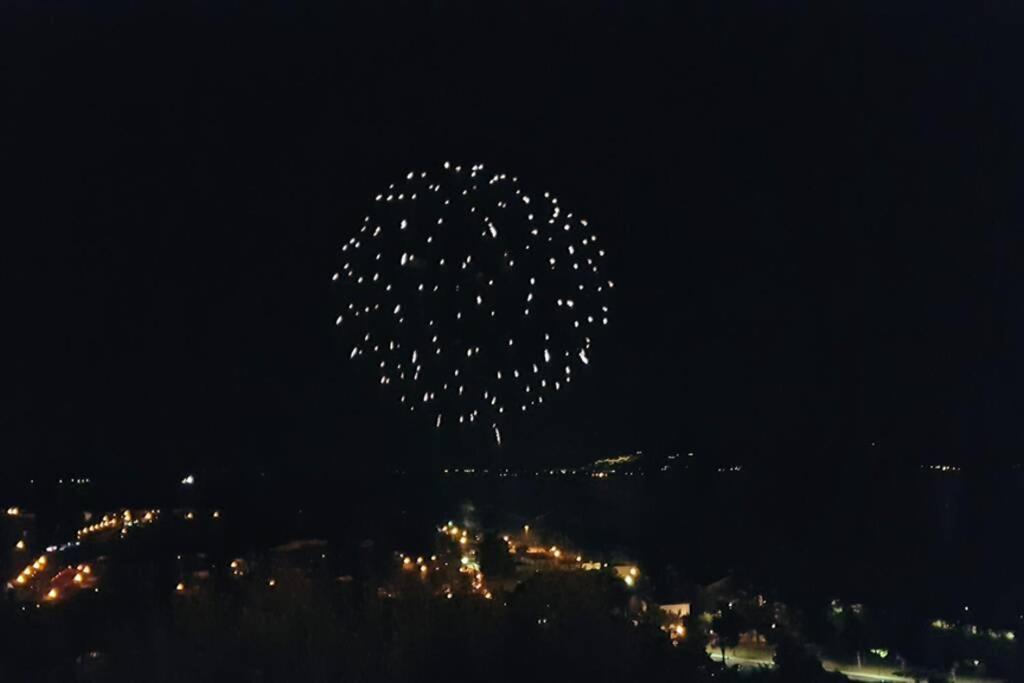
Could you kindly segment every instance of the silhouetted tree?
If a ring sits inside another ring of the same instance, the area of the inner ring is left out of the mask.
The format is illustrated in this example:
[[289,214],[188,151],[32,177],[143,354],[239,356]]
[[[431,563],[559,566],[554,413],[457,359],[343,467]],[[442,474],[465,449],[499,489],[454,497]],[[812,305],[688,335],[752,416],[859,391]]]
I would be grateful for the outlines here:
[[738,645],[743,628],[742,618],[738,612],[727,606],[722,609],[720,614],[713,619],[712,628],[717,638],[718,645],[721,650],[723,663],[726,663],[726,648],[734,648]]

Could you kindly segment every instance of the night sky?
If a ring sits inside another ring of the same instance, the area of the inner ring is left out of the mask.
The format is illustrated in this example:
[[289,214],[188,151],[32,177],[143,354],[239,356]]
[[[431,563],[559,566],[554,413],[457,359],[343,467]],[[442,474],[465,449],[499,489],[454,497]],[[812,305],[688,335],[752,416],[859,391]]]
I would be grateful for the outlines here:
[[[21,2],[0,9],[0,131],[5,345],[3,451],[26,471],[102,471],[125,465],[179,471],[196,463],[304,467],[315,473],[350,466],[414,467],[449,462],[562,463],[633,450],[699,451],[727,461],[802,462],[868,457],[871,442],[897,460],[1016,461],[1020,449],[1024,342],[1022,204],[1022,18],[1018,3],[549,2],[545,3],[237,2]],[[567,393],[508,432],[500,450],[473,437],[440,439],[353,366],[333,324],[339,303],[329,283],[341,244],[354,235],[375,194],[413,168],[433,168],[445,160],[507,171],[536,193],[549,190],[590,219],[609,252],[606,271],[616,282],[613,324],[595,338],[591,364]]]

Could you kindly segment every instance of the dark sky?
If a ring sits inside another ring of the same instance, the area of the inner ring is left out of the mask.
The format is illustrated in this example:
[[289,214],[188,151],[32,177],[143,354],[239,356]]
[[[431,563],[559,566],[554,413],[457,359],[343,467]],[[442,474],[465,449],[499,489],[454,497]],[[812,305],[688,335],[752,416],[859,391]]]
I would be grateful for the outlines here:
[[[1022,12],[1014,2],[940,3],[588,2],[364,2],[9,2],[0,11],[0,142],[5,299],[4,453],[19,456],[25,468],[100,469],[153,462],[175,471],[197,462],[300,465],[312,469],[359,463],[405,466],[446,460],[559,462],[638,448],[703,451],[731,461],[861,458],[872,440],[898,459],[1015,460],[1021,448],[1024,328],[1022,305]],[[618,315],[571,394],[510,432],[501,451],[456,439],[440,441],[350,366],[332,324],[337,301],[329,288],[339,245],[353,234],[373,195],[409,168],[431,167],[445,159],[515,172],[527,188],[549,189],[592,219],[608,247]]]

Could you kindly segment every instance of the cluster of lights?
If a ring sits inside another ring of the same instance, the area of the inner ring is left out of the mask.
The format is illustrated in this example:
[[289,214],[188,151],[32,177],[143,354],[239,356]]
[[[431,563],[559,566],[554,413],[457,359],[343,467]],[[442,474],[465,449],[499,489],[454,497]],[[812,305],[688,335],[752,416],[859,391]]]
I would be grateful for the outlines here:
[[25,567],[9,585],[13,587],[19,587],[28,585],[41,573],[47,568],[48,560],[46,555],[41,555],[31,564]]
[[69,566],[57,573],[51,580],[49,584],[49,589],[43,596],[44,601],[54,602],[74,592],[94,587],[96,582],[95,574],[89,564],[79,564],[75,566]]
[[539,558],[551,562],[556,567],[565,569],[590,571],[599,570],[608,566],[598,561],[587,561],[582,554],[562,548],[556,545],[546,546],[535,544],[530,546],[530,527],[527,523],[523,528],[523,532],[519,540],[508,534],[503,535],[502,539],[506,544],[509,553],[515,555],[522,548],[526,556],[535,559]]
[[[488,600],[493,599],[493,594],[485,582],[485,576],[477,559],[477,545],[481,537],[468,529],[449,521],[436,529],[452,553],[459,557],[457,571],[468,579],[469,592]],[[556,545],[546,546],[528,543],[536,540],[536,532],[531,533],[531,525],[525,524],[518,538],[510,534],[501,535],[510,554],[516,555],[522,550],[530,558],[542,558],[549,563],[551,568],[586,571],[608,569],[608,563],[586,560],[582,554],[570,551]],[[439,594],[450,600],[456,595],[456,584],[465,585],[462,581],[451,583],[448,575],[440,571],[451,564],[443,558],[451,555],[424,557],[401,553],[396,553],[402,571],[411,574],[419,574],[424,580],[438,571]],[[615,573],[627,587],[634,588],[639,581],[640,571],[636,565],[619,565],[614,568]],[[663,629],[674,642],[686,637],[686,632],[682,621],[677,619]]]
[[122,537],[126,536],[130,529],[148,525],[154,522],[161,512],[157,509],[144,510],[134,514],[130,509],[124,509],[120,513],[108,514],[104,515],[99,522],[85,526],[76,532],[76,537],[80,541],[92,535],[106,531],[111,531],[119,529]]
[[[467,529],[460,529],[450,521],[438,531],[444,534],[455,544],[455,548],[460,554],[460,562],[458,571],[469,578],[471,592],[481,596],[488,600],[492,599],[493,595],[486,585],[484,579],[484,574],[480,565],[476,558],[477,553],[476,544],[479,539],[475,534],[471,536]],[[448,598],[453,597],[450,587],[445,591]]]
[[82,539],[90,535],[104,531],[115,529],[120,525],[120,519],[115,515],[104,515],[101,521],[82,528],[77,531],[77,535],[78,539]]
[[[445,525],[438,527],[438,531],[451,545],[451,551],[459,555],[458,573],[468,577],[470,591],[488,600],[493,599],[493,594],[484,582],[484,575],[476,558],[476,548],[479,538],[476,534],[471,534],[468,529],[462,528],[450,521]],[[422,556],[414,558],[410,555],[399,554],[402,569],[407,572],[417,572],[425,579],[433,572],[449,566],[448,562],[432,554],[429,559]],[[441,591],[448,600],[454,597],[454,586],[445,582],[441,587]]]
[[1014,641],[1016,637],[1015,632],[1011,630],[999,631],[991,629],[984,630],[973,624],[969,624],[959,625],[953,622],[941,619],[936,619],[930,624],[933,629],[945,631],[952,631],[957,629],[961,629],[966,633],[973,636],[984,635],[994,640],[1001,640]]
[[682,621],[678,621],[666,624],[661,627],[664,632],[669,636],[673,645],[678,646],[682,640],[684,640],[686,636],[686,629]]
[[21,511],[19,507],[13,506],[6,509],[6,514],[9,516],[16,517],[21,515]]
[[961,468],[955,465],[946,465],[934,464],[930,465],[922,466],[922,468],[932,471],[947,472],[959,472]]
[[[425,576],[433,569],[428,561],[422,556],[417,557],[414,562],[412,557],[408,556],[402,556],[402,566],[404,570],[409,571],[419,572],[420,575]],[[431,555],[429,562],[437,562],[437,555]]]
[[[442,473],[448,475],[494,476],[499,478],[534,477],[569,477],[582,476],[603,479],[613,476],[644,476],[646,471],[639,466],[644,451],[639,450],[633,453],[602,458],[583,466],[564,466],[529,469],[496,468],[450,467],[443,468]],[[667,455],[667,460],[676,462],[680,457],[679,453]],[[672,465],[667,464],[658,468],[663,472],[668,472]],[[732,471],[741,471],[740,466]],[[687,455],[693,457],[692,452]]]
[[557,198],[548,193],[532,198],[519,187],[518,179],[502,173],[486,173],[482,164],[466,168],[446,162],[437,174],[411,172],[377,196],[358,233],[341,246],[342,268],[331,277],[340,290],[343,304],[335,325],[344,326],[351,342],[350,358],[372,357],[380,385],[397,387],[401,403],[411,411],[425,412],[438,430],[448,424],[486,424],[500,446],[502,425],[511,414],[524,414],[572,381],[574,366],[589,365],[593,331],[609,323],[606,295],[615,283],[602,279],[599,265],[605,253],[586,220],[563,210]]

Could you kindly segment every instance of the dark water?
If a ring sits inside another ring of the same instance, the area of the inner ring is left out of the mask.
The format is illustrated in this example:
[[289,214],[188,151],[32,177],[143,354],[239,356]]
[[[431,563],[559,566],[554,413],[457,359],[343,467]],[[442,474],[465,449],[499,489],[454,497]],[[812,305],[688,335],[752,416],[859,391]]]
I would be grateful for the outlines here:
[[1024,577],[1019,529],[1024,518],[1024,482],[1019,471],[941,473],[882,469],[840,472],[713,473],[598,479],[564,477],[504,479],[466,476],[364,475],[328,480],[296,474],[199,479],[195,487],[182,487],[175,482],[106,489],[100,484],[80,488],[35,486],[18,495],[39,511],[39,533],[57,540],[71,537],[84,509],[158,505],[167,508],[184,505],[222,509],[231,531],[223,540],[241,551],[303,537],[325,538],[350,549],[370,538],[380,550],[426,551],[432,546],[436,524],[471,516],[490,529],[516,529],[528,522],[538,532],[591,553],[619,553],[639,560],[656,582],[670,575],[706,584],[732,571],[785,599],[808,605],[834,598],[905,609],[927,619],[960,615],[966,605],[981,624],[1015,626],[1024,610]]

